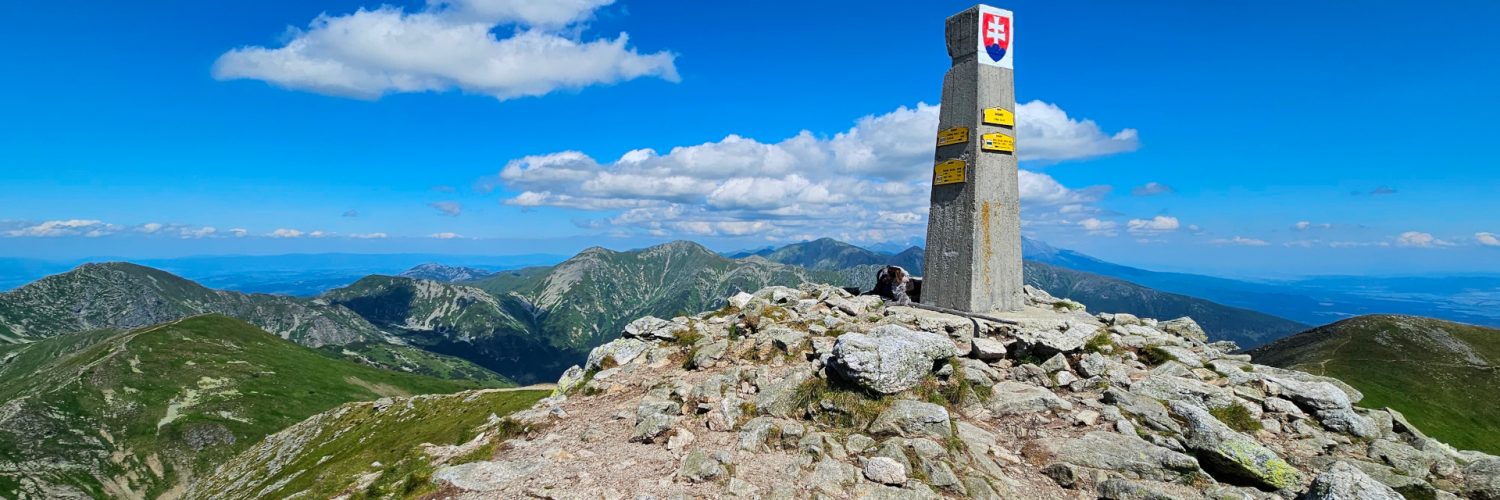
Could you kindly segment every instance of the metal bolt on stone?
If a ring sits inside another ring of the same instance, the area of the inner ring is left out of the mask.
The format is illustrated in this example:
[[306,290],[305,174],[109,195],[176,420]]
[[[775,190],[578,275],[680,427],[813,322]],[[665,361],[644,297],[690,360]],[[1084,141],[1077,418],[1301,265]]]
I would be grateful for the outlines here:
[[979,4],[946,19],[946,41],[952,64],[944,79],[936,149],[921,301],[926,304],[968,312],[1015,311],[1023,306],[1019,192],[1015,138],[1012,12]]

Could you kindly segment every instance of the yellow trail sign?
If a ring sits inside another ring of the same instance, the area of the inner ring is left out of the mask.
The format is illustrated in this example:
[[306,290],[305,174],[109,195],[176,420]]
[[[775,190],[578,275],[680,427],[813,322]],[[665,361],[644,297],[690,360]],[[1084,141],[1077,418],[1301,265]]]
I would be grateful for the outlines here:
[[962,183],[966,182],[966,164],[963,160],[957,159],[949,159],[936,164],[935,168],[933,184],[938,185]]

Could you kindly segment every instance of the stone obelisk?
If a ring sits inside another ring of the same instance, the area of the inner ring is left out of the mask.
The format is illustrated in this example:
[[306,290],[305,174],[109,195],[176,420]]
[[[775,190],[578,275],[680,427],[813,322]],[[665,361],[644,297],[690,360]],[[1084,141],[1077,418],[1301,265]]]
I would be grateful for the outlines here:
[[944,77],[925,256],[922,302],[932,305],[976,313],[1020,310],[1023,288],[1018,175],[1015,140],[1012,12],[980,4],[946,19],[946,43],[953,64]]

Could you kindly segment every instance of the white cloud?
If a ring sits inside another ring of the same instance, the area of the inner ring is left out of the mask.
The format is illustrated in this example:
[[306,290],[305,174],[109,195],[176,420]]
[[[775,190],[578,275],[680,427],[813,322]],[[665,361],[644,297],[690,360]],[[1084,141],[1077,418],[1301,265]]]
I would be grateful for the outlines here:
[[12,237],[57,237],[70,236],[99,237],[113,234],[121,229],[117,226],[97,220],[85,219],[70,219],[68,220],[53,220],[6,231],[6,235]]
[[1333,227],[1331,223],[1313,223],[1309,221],[1299,221],[1293,225],[1293,229],[1297,231],[1304,231],[1325,229],[1329,229]]
[[429,237],[437,239],[455,239],[462,238],[462,235],[452,232],[441,232],[432,234]]
[[266,235],[273,238],[299,238],[305,235],[305,232],[295,229],[283,228],[279,228]]
[[250,233],[247,229],[241,228],[233,228],[228,231],[232,236],[237,238],[246,236]]
[[1145,184],[1137,187],[1132,190],[1133,196],[1150,196],[1173,193],[1176,190],[1170,186],[1156,182],[1149,182]]
[[1452,246],[1452,243],[1435,237],[1429,233],[1414,231],[1409,231],[1403,233],[1396,238],[1395,245],[1403,247],[1430,248]]
[[1078,120],[1070,117],[1060,108],[1054,104],[1034,100],[1017,106],[1018,132],[1017,143],[1022,160],[1055,161],[1096,157],[1134,151],[1140,147],[1137,130],[1128,128],[1111,135],[1106,133],[1093,121],[1088,119]]
[[437,202],[428,203],[428,206],[447,216],[459,216],[462,212],[462,206],[460,203],[452,201],[441,201]]
[[1492,233],[1484,232],[1479,232],[1475,234],[1475,238],[1478,243],[1483,246],[1496,247],[1500,247],[1500,237]]
[[[757,235],[772,239],[792,239],[805,235],[849,234],[853,237],[905,238],[920,235],[928,206],[938,107],[922,104],[858,119],[852,128],[829,137],[818,137],[807,130],[775,143],[732,134],[717,142],[675,147],[663,152],[647,148],[631,150],[613,162],[600,162],[577,150],[521,157],[507,163],[496,176],[477,183],[486,189],[503,188],[508,194],[502,203],[522,207],[553,207],[617,213],[605,216],[611,231],[625,230],[646,235]],[[1134,131],[1104,135],[1092,121],[1071,119],[1054,105],[1036,101],[1020,106],[1018,130],[1021,159],[1054,162],[1132,150]],[[1019,188],[1027,219],[1063,224],[1100,213],[1092,205],[1109,192],[1108,186],[1069,188],[1045,173],[1023,170],[1019,174]],[[599,221],[574,221],[580,227],[605,229]]]
[[159,223],[151,222],[140,225],[137,229],[140,232],[148,234],[152,234],[157,232],[161,230],[166,225]]
[[1079,226],[1083,228],[1088,234],[1102,236],[1114,236],[1118,234],[1115,230],[1118,224],[1114,221],[1106,221],[1091,217],[1086,219],[1079,221]]
[[572,0],[539,2],[518,0],[429,0],[426,6],[412,13],[389,4],[344,15],[318,15],[306,29],[289,29],[291,39],[279,48],[245,46],[223,53],[213,65],[212,75],[219,80],[254,79],[291,89],[371,100],[390,93],[461,91],[507,99],[647,77],[678,81],[673,54],[669,52],[642,53],[628,46],[628,34],[583,41],[579,24],[610,0]]
[[383,239],[387,238],[387,234],[382,232],[375,232],[373,233],[357,233],[348,235],[350,238],[359,239]]
[[1239,236],[1235,236],[1235,237],[1227,239],[1220,238],[1220,239],[1211,240],[1210,243],[1220,245],[1251,246],[1266,246],[1270,244],[1264,240]]
[[179,229],[178,233],[180,238],[185,239],[199,239],[211,237],[217,233],[216,228],[209,226],[204,226],[195,228],[185,227]]
[[1132,219],[1127,222],[1127,229],[1132,233],[1157,233],[1174,231],[1180,228],[1180,221],[1175,217],[1158,215],[1150,219]]

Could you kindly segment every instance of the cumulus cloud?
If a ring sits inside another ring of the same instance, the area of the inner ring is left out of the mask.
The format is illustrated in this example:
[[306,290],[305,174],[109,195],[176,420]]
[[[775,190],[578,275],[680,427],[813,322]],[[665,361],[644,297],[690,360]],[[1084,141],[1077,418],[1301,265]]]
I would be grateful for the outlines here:
[[431,0],[413,13],[389,4],[344,15],[319,14],[305,29],[289,28],[290,39],[282,47],[243,46],[222,54],[213,65],[212,74],[218,80],[249,79],[264,81],[284,88],[352,98],[373,99],[392,93],[459,91],[492,96],[501,100],[648,77],[678,81],[674,54],[667,52],[642,53],[629,46],[627,33],[585,41],[579,24],[611,0],[570,0],[538,2],[523,0]]
[[462,235],[452,232],[440,232],[429,235],[429,237],[437,239],[455,239],[462,238]]
[[1173,193],[1176,190],[1170,186],[1156,182],[1149,182],[1145,184],[1137,187],[1132,190],[1132,195],[1137,196],[1153,196]]
[[266,235],[273,238],[299,238],[305,235],[303,231],[295,229],[283,228],[279,228]]
[[1478,243],[1483,246],[1494,247],[1500,247],[1500,237],[1492,233],[1484,232],[1479,232],[1475,234],[1475,238]]
[[237,238],[246,236],[250,233],[247,229],[243,228],[233,228],[229,230],[228,229],[228,233]]
[[383,239],[387,238],[388,234],[381,232],[375,232],[373,233],[360,233],[350,234],[349,237],[355,239]]
[[1240,236],[1234,236],[1236,237],[1225,239],[1223,238],[1212,240],[1209,243],[1220,245],[1249,246],[1266,246],[1270,244],[1264,240]]
[[1114,236],[1118,234],[1115,230],[1118,224],[1114,221],[1101,220],[1097,218],[1090,217],[1079,221],[1079,226],[1085,230],[1089,235],[1108,236]]
[[1430,233],[1415,231],[1409,231],[1401,234],[1397,237],[1395,242],[1397,246],[1403,247],[1426,248],[1431,248],[1453,246],[1453,243],[1437,238]]
[[443,215],[450,216],[459,216],[462,212],[462,206],[458,202],[450,201],[440,201],[438,202],[429,203],[428,206],[436,210]]
[[1132,219],[1127,222],[1127,230],[1132,233],[1143,234],[1150,234],[1174,231],[1180,228],[1180,221],[1175,217],[1162,215],[1158,215],[1150,219]]
[[72,236],[95,237],[106,236],[117,232],[122,228],[99,220],[85,219],[70,219],[66,220],[51,220],[32,225],[26,225],[4,232],[9,237],[57,237]]
[[178,232],[179,237],[183,239],[199,239],[212,237],[217,233],[217,229],[211,226],[203,226],[194,228],[186,227],[180,228]]
[[[920,104],[858,119],[850,129],[824,138],[805,131],[775,143],[732,134],[716,142],[676,147],[664,152],[648,148],[630,150],[614,161],[601,161],[575,150],[521,157],[508,162],[496,176],[475,183],[485,189],[503,188],[508,194],[502,203],[520,207],[553,207],[616,213],[595,221],[574,221],[578,227],[624,229],[645,235],[755,235],[775,239],[794,239],[809,235],[840,235],[854,240],[904,238],[920,234],[928,206],[938,106]],[[1107,135],[1092,121],[1071,118],[1055,105],[1034,100],[1018,107],[1018,154],[1025,161],[1054,163],[1128,151],[1137,147],[1133,129]],[[1099,213],[1092,205],[1109,192],[1108,186],[1072,188],[1042,172],[1020,170],[1019,189],[1028,220],[1070,223]]]

